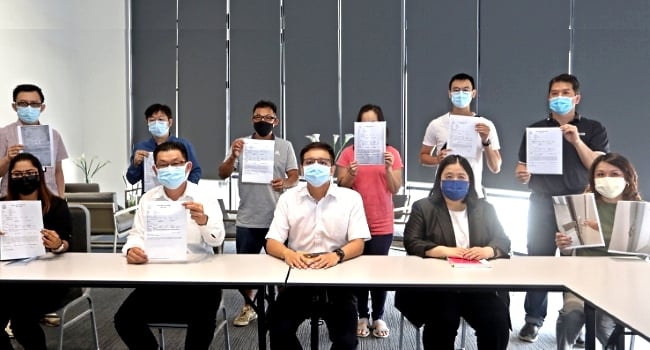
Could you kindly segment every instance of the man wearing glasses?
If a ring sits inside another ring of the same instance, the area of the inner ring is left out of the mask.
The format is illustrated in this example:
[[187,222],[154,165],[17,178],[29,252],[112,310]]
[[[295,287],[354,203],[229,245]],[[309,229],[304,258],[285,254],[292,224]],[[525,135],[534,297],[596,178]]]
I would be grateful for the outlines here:
[[[499,173],[501,165],[500,144],[495,126],[491,121],[471,111],[471,102],[477,94],[473,77],[464,73],[460,73],[453,76],[450,81],[448,95],[452,105],[451,111],[431,121],[426,129],[419,157],[420,163],[426,166],[437,166],[447,154],[460,154],[468,160],[474,172],[476,191],[480,198],[484,196],[482,185],[483,153],[486,157],[488,167],[492,173]],[[450,137],[449,133],[451,117],[461,116],[474,117],[475,121],[475,128],[477,139],[470,154],[462,154],[461,150],[455,150],[447,148],[447,143]]]
[[[313,142],[304,147],[300,154],[302,172],[308,184],[287,191],[279,200],[271,226],[267,235],[267,250],[270,255],[284,260],[290,267],[300,269],[326,269],[358,256],[363,252],[365,241],[370,239],[370,233],[365,214],[361,195],[357,192],[331,183],[331,177],[335,170],[333,149],[327,143]],[[296,330],[305,319],[310,317],[312,312],[316,312],[326,321],[333,349],[348,350],[357,349],[358,341],[356,332],[357,322],[356,299],[352,289],[340,288],[286,287],[279,292],[276,301],[269,308],[269,325],[271,349],[302,349],[296,335]]]
[[[276,115],[277,109],[273,102],[261,100],[255,104],[251,120],[253,125],[254,133],[249,136],[232,141],[230,152],[219,168],[219,175],[222,179],[226,179],[236,170],[242,173],[241,166],[246,163],[239,160],[245,158],[244,145],[246,139],[270,140],[274,141],[274,149],[273,180],[269,183],[251,183],[239,181],[238,186],[240,200],[236,220],[236,250],[238,254],[259,254],[266,242],[265,238],[271,223],[276,205],[281,193],[286,189],[295,186],[298,180],[298,168],[294,150],[290,142],[275,136],[272,129],[280,123]],[[253,290],[241,291],[249,297],[240,313],[232,323],[236,326],[245,326],[258,317],[249,302],[255,294]]]
[[[136,144],[130,159],[130,164],[127,170],[126,177],[130,184],[134,184],[145,180],[145,170],[150,170],[144,168],[144,161],[156,147],[158,145],[168,141],[179,142],[184,145],[188,153],[188,160],[193,164],[191,172],[189,173],[188,180],[193,183],[198,184],[201,177],[202,171],[194,152],[193,146],[188,140],[174,136],[170,131],[173,124],[172,112],[169,106],[156,103],[148,107],[145,111],[145,119],[152,137]],[[145,191],[145,187],[143,182],[143,194]]]
[[[42,112],[45,110],[44,97],[42,90],[38,86],[30,84],[23,84],[17,86],[13,91],[13,99],[12,108],[17,112],[18,120],[0,129],[0,156],[4,156],[0,159],[0,175],[2,179],[0,183],[0,191],[2,195],[6,194],[8,180],[6,176],[11,159],[23,151],[24,146],[18,143],[18,127],[29,125],[40,125],[39,119]],[[58,131],[52,128],[52,138],[51,142],[53,151],[54,166],[44,166],[46,184],[49,190],[56,195],[62,198],[64,197],[64,186],[65,182],[62,167],[62,160],[67,159],[68,155],[64,144]]]

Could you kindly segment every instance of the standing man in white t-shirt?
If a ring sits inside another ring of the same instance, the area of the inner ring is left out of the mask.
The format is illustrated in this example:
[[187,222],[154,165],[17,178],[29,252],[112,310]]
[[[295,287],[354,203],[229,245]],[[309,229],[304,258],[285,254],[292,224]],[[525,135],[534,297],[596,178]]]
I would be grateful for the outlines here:
[[425,132],[419,157],[420,163],[426,166],[437,166],[447,154],[454,154],[454,150],[446,148],[448,139],[451,116],[463,116],[477,118],[475,129],[481,142],[477,144],[475,158],[464,155],[468,160],[474,172],[476,192],[480,198],[484,196],[482,184],[483,154],[485,154],[488,168],[494,173],[499,173],[502,161],[499,150],[500,146],[496,128],[491,121],[471,111],[470,104],[477,94],[473,77],[464,73],[460,73],[453,76],[450,81],[448,95],[452,104],[451,111],[431,121]]

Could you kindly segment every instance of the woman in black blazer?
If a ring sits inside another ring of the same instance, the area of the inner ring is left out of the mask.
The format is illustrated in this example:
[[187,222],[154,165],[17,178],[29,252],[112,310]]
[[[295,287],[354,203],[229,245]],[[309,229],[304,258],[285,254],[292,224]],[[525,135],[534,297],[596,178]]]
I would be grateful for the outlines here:
[[[479,199],[474,189],[474,176],[469,162],[461,156],[452,155],[446,157],[439,165],[434,186],[430,196],[414,202],[404,233],[404,243],[407,253],[425,258],[440,258],[455,257],[474,260],[510,257],[510,240],[505,234],[492,205],[483,199]],[[423,338],[424,349],[453,349],[455,339],[462,316],[476,332],[479,349],[506,349],[508,344],[510,325],[508,292],[496,291],[433,290],[412,290],[396,291],[396,306],[408,320],[417,326],[424,325]]]

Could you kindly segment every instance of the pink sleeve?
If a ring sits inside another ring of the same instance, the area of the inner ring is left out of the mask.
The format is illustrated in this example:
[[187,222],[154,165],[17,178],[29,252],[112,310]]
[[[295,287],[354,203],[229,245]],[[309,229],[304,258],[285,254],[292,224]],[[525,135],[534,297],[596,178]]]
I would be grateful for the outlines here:
[[399,153],[395,148],[391,146],[387,146],[387,151],[391,153],[392,154],[394,158],[392,168],[394,170],[403,168],[403,163],[401,157]]
[[351,146],[347,146],[349,147],[344,148],[339,157],[337,161],[337,165],[342,167],[346,167],[347,166],[353,161],[354,156],[353,147]]

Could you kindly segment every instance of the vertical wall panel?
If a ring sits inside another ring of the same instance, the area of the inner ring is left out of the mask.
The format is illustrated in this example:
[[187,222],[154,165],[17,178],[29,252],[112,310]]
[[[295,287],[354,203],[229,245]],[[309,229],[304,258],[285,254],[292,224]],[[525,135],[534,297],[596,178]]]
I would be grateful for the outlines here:
[[[484,163],[483,178],[483,186],[523,190],[527,190],[526,186],[519,183],[514,177],[514,169],[518,159],[518,149],[526,126],[547,116],[548,112],[547,103],[548,82],[551,78],[568,70],[569,35],[569,2],[564,0],[530,1],[504,0],[497,5],[488,1],[481,1],[480,16],[480,50],[479,113],[494,122],[498,132],[501,145],[502,165],[500,174],[492,174]],[[510,8],[507,12],[503,12],[503,7]]]
[[321,141],[332,143],[332,135],[339,133],[338,125],[337,68],[337,1],[317,1],[285,0],[286,31],[286,108],[287,138],[292,142],[298,158],[301,148],[309,142],[305,135],[321,133]]
[[353,125],[360,107],[366,103],[378,104],[383,110],[389,132],[388,143],[397,148],[404,157],[401,147],[401,79],[400,44],[401,22],[400,13],[401,1],[389,0],[360,0],[356,1],[344,1],[342,11],[342,75],[343,129],[344,133],[354,133]]
[[407,149],[406,161],[408,181],[417,181],[432,182],[434,177],[434,168],[421,166],[419,162],[419,154],[425,129],[431,120],[449,111],[451,106],[447,95],[449,78],[460,71],[476,76],[476,53],[477,49],[476,38],[476,0],[456,1],[408,0],[406,4],[407,32],[406,36],[408,63],[408,108],[406,137]]
[[217,169],[225,155],[225,102],[226,58],[225,54],[226,36],[226,0],[213,0],[208,2],[200,0],[182,0],[179,4],[179,87],[178,116],[179,136],[186,138],[194,145],[197,158],[202,168],[202,178],[218,179]]
[[647,22],[650,17],[650,3],[646,0],[629,0],[623,5],[604,0],[575,0],[575,44],[574,71],[580,80],[582,96],[579,111],[587,117],[601,121],[607,129],[610,140],[611,151],[623,154],[635,165],[640,178],[640,189],[646,201],[650,195],[650,181],[647,181],[650,171],[647,153],[650,148],[650,140],[647,135],[650,128],[650,100],[647,96],[647,91],[650,84],[650,27]]
[[176,107],[175,99],[176,79],[176,0],[138,0],[132,2],[132,67],[133,81],[132,85],[133,125],[133,144],[150,136],[144,117],[144,110],[153,103],[161,103],[169,105],[173,111]]
[[[280,11],[279,0],[259,0],[237,1],[231,1],[231,44],[230,48],[231,60],[231,135],[233,139],[239,137],[253,134],[252,121],[252,108],[259,99],[271,100],[279,107],[280,99]],[[281,136],[281,128],[277,127],[273,132]]]

